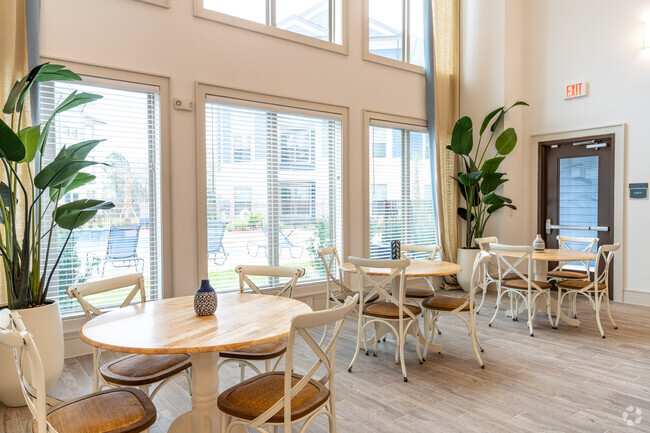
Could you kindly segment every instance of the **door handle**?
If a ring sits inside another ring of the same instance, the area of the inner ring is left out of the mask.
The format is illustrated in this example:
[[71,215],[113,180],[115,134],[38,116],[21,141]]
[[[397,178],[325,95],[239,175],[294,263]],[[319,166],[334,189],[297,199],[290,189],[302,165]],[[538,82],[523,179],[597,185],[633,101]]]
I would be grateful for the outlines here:
[[607,226],[588,226],[566,225],[553,225],[551,219],[547,219],[545,229],[546,227],[546,235],[551,234],[551,230],[557,230],[561,229],[570,230],[580,230],[602,232],[607,232],[611,229]]

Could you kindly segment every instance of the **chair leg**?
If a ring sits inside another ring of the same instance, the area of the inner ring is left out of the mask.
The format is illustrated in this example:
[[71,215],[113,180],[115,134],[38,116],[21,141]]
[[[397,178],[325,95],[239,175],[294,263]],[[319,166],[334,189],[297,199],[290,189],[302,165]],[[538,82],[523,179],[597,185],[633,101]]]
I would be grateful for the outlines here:
[[373,337],[374,343],[374,349],[373,356],[375,357],[377,356],[378,342],[379,325],[378,322],[374,322],[374,339]]
[[601,303],[601,299],[602,295],[596,292],[595,301],[595,305],[596,309],[595,311],[596,315],[596,319],[599,330],[601,334],[602,338],[605,338],[605,334],[602,325],[600,317]]
[[477,309],[476,310],[476,314],[479,314],[482,307],[485,301],[485,300],[487,289],[488,284],[484,283],[484,285],[482,293],[481,301]]
[[404,382],[408,381],[406,370],[404,352],[404,343],[406,330],[405,330],[403,325],[403,321],[400,321],[398,330],[399,334],[398,339],[400,359],[402,372],[403,374]]
[[552,319],[551,303],[551,299],[550,290],[544,292],[544,298],[546,302],[546,310],[549,322],[552,328],[554,326],[553,317]]
[[93,392],[95,392],[99,391],[99,349],[93,346]]
[[607,312],[609,319],[612,324],[614,328],[614,329],[618,329],[618,327],[613,318],[611,314],[610,308],[609,295],[607,290],[606,292],[605,290],[604,295],[606,302]]
[[471,317],[470,318],[470,336],[475,354],[479,362],[479,365],[483,368],[485,367],[482,361],[478,348],[477,332],[476,327],[475,318]]
[[500,287],[498,287],[498,291],[496,303],[495,307],[495,311],[488,325],[489,326],[491,327],[499,311],[499,307],[501,302],[502,295],[502,291]]
[[362,312],[359,312],[358,319],[358,323],[357,340],[355,352],[351,361],[348,368],[348,371],[351,372],[355,362],[358,356],[360,349],[362,334],[362,327],[363,317],[361,313]]
[[531,337],[535,336],[534,335],[533,324],[534,312],[534,308],[532,304],[532,295],[530,291],[530,289],[527,294],[527,301],[528,323],[530,334]]
[[429,318],[431,313],[428,309],[424,308],[423,307],[424,325],[424,342],[425,344],[423,352],[423,360],[426,360],[430,343],[429,339],[431,335],[429,328],[430,322]]

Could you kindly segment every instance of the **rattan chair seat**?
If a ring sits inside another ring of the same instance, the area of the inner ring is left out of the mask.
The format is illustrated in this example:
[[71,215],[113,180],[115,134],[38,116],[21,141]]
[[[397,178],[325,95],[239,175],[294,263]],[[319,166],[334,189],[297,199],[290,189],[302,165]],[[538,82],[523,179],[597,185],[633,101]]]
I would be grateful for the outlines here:
[[[502,277],[502,281],[520,279],[520,277],[516,274],[511,272],[506,275]],[[497,273],[490,273],[489,276],[494,280],[498,281],[499,279],[499,274]]]
[[431,296],[435,294],[434,293],[431,289],[427,287],[428,288],[406,288],[405,295],[406,298],[426,298]]
[[[391,319],[399,319],[399,307],[391,302],[376,302],[364,306],[363,313],[364,315],[368,316]],[[420,307],[416,305],[404,304],[404,307],[408,309],[417,317],[422,311]],[[406,313],[403,317],[408,317]]]
[[588,274],[581,272],[569,271],[565,271],[559,270],[561,271],[549,271],[547,274],[548,277],[572,279],[577,279],[588,280]]
[[[505,281],[501,284],[505,287],[513,289],[526,290],[528,289],[528,282],[522,279],[511,280]],[[536,281],[532,280],[539,288],[544,289],[549,289],[553,286],[550,283],[541,281]],[[531,289],[535,290],[535,287],[531,287]]]
[[285,353],[287,349],[287,339],[284,339],[275,341],[236,350],[237,351],[220,352],[220,357],[229,358],[251,360],[263,360],[275,358]]
[[[347,291],[343,291],[333,295],[334,296],[330,299],[333,301],[345,302],[348,296],[352,297],[358,292]],[[375,294],[367,301],[365,302],[375,302],[380,297],[376,294]],[[363,294],[364,297],[368,295],[371,291],[365,291]]]
[[[556,283],[558,287],[561,287],[562,289],[575,290],[581,290],[588,286],[594,283],[590,281],[580,280],[566,280],[562,281]],[[598,283],[598,290],[604,290],[608,287],[602,283]],[[588,290],[593,290],[593,286],[592,288]]]
[[[253,420],[269,408],[284,396],[284,372],[270,372],[256,376],[230,388],[219,395],[218,400],[218,407],[225,414],[245,420]],[[291,401],[291,419],[300,419],[326,403],[329,397],[329,390],[321,383],[312,379],[305,386]],[[284,419],[284,409],[279,411],[267,421],[273,423],[282,423]],[[304,376],[292,373],[292,387]]]
[[151,384],[160,381],[177,374],[191,367],[190,356],[186,354],[152,355],[137,354],[122,357],[105,364],[100,367],[100,373],[107,382],[128,386],[138,386]]
[[[128,388],[119,388],[98,392],[68,401],[49,410],[47,417],[48,423],[57,431],[63,433],[130,433],[141,432],[153,425],[156,419],[156,408],[148,397],[141,390]],[[39,429],[35,420],[33,425],[34,433]]]
[[422,307],[432,310],[443,311],[450,311],[454,310],[458,308],[464,304],[468,304],[460,311],[464,312],[469,311],[469,305],[466,299],[462,298],[447,296],[431,296],[422,301]]

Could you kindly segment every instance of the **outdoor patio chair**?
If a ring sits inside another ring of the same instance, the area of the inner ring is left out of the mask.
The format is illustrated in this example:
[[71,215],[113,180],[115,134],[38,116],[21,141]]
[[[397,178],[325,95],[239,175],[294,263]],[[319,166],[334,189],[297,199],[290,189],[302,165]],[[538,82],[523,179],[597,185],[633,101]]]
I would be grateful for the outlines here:
[[127,226],[111,226],[109,230],[107,245],[106,255],[103,257],[94,256],[89,252],[88,259],[92,267],[98,268],[101,263],[101,269],[100,276],[104,276],[106,264],[110,263],[117,268],[126,268],[135,267],[137,273],[142,273],[144,269],[144,259],[138,256],[137,248],[140,230],[140,225],[131,225]]
[[[226,222],[207,223],[208,249],[208,259],[212,255],[214,255],[214,263],[220,266],[224,264],[229,255],[225,250],[223,244],[223,240],[227,224]],[[223,259],[219,264],[218,260],[218,255],[223,254]]]
[[[280,229],[278,229],[279,247],[280,255],[283,249],[288,249],[291,257],[294,258],[300,258],[302,255],[304,247],[293,244],[289,237],[293,233],[292,229],[287,235]],[[260,249],[264,250],[265,255],[267,255],[268,241],[269,236],[267,227],[263,227],[262,230],[267,241],[266,243],[254,242],[247,242],[247,251],[249,256],[257,257]],[[294,249],[299,249],[299,255],[294,255]],[[252,248],[254,248],[254,253],[252,252]]]

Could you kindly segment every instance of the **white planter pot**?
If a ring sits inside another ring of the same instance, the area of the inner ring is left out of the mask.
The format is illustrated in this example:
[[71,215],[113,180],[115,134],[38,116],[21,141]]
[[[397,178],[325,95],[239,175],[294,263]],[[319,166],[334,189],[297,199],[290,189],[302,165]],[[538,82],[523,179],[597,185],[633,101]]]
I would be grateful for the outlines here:
[[[61,316],[58,301],[49,301],[46,305],[35,308],[17,310],[23,319],[26,328],[33,336],[44,366],[46,391],[49,391],[58,379],[62,371],[64,362],[64,346]],[[16,372],[13,349],[0,345],[0,396],[0,400],[5,406],[12,407],[24,406],[26,404]],[[0,307],[6,309],[6,304]]]
[[469,249],[459,248],[457,251],[457,264],[462,267],[462,271],[457,274],[457,278],[458,282],[461,287],[465,292],[469,292],[470,288],[471,280],[472,268],[477,255],[480,251],[480,249]]

